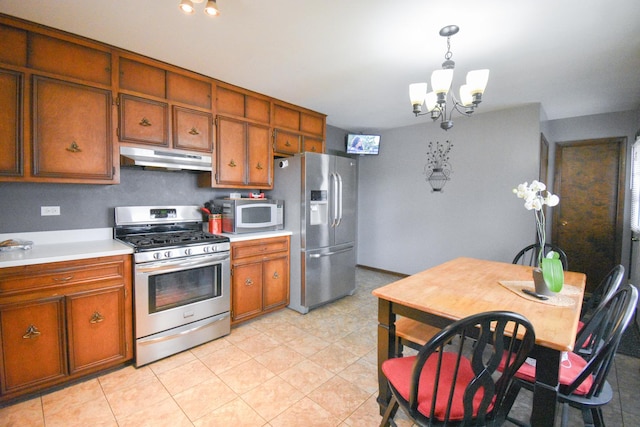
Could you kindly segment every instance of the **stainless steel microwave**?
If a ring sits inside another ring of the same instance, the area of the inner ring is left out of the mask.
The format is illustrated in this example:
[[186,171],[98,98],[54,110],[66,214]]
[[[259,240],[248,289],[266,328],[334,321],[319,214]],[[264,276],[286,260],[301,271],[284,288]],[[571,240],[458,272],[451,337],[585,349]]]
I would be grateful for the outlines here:
[[283,229],[284,225],[284,201],[280,200],[260,199],[215,199],[214,206],[222,207],[222,231],[226,233],[232,233],[236,234],[266,231],[271,231]]

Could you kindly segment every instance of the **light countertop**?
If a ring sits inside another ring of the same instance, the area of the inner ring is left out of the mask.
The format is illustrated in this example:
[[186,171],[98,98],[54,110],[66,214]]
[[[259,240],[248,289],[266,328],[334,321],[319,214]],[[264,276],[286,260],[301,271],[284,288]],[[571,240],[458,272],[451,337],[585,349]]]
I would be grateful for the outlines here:
[[292,231],[282,230],[278,230],[276,231],[271,231],[251,233],[239,234],[224,233],[221,235],[228,237],[232,243],[242,241],[259,239],[292,235]]
[[92,258],[106,256],[132,254],[134,249],[113,239],[113,228],[102,228],[100,229],[66,230],[56,231],[0,234],[0,241],[11,239],[20,239],[34,242],[31,249],[27,250],[17,249],[18,250],[0,252],[0,268],[38,264]]

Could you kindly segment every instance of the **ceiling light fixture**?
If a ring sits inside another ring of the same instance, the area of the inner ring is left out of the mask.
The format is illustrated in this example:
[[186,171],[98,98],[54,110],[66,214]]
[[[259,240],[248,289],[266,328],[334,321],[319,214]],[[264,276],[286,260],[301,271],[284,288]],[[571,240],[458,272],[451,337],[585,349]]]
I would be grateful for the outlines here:
[[[430,114],[433,120],[441,119],[440,127],[446,131],[453,127],[452,115],[454,110],[466,116],[471,115],[482,100],[482,96],[487,85],[489,73],[488,69],[470,71],[467,75],[465,85],[460,86],[460,100],[456,99],[455,95],[451,93],[453,104],[450,108],[447,117],[447,96],[451,87],[455,65],[450,48],[450,37],[459,32],[459,27],[455,25],[450,25],[441,29],[439,34],[447,39],[447,51],[445,55],[445,60],[442,64],[442,69],[434,71],[431,76],[432,91],[427,93],[427,83],[412,83],[409,88],[411,102],[415,116]],[[426,104],[426,112],[422,113],[422,104]]]
[[[200,4],[204,2],[204,0],[180,0],[179,7],[182,12],[186,14],[191,14],[195,13],[194,3]],[[208,0],[204,9],[204,13],[210,16],[216,16],[220,14],[217,4],[215,0]]]

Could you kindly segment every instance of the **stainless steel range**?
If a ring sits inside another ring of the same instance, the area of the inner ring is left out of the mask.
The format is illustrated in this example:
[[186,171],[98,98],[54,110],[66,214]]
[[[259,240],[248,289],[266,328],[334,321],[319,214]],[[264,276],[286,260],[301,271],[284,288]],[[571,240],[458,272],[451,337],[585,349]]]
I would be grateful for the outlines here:
[[197,206],[135,206],[131,207],[116,207],[114,237],[134,248],[134,296],[136,351],[135,363],[138,367],[228,334],[230,330],[230,243],[227,237],[202,232],[202,216]]

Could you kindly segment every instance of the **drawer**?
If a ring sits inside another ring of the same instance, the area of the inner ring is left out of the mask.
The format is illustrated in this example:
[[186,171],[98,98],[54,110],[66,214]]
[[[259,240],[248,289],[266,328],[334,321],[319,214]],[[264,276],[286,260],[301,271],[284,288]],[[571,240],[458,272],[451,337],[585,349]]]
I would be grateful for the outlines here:
[[288,249],[288,239],[274,239],[272,240],[264,240],[252,242],[253,241],[241,242],[232,244],[232,259],[237,259],[268,254],[273,253],[287,251]]
[[52,288],[71,285],[88,284],[95,282],[117,281],[122,282],[126,273],[124,260],[120,257],[107,257],[105,258],[96,258],[89,261],[85,260],[41,264],[18,267],[12,267],[0,269],[0,296],[39,289]]

